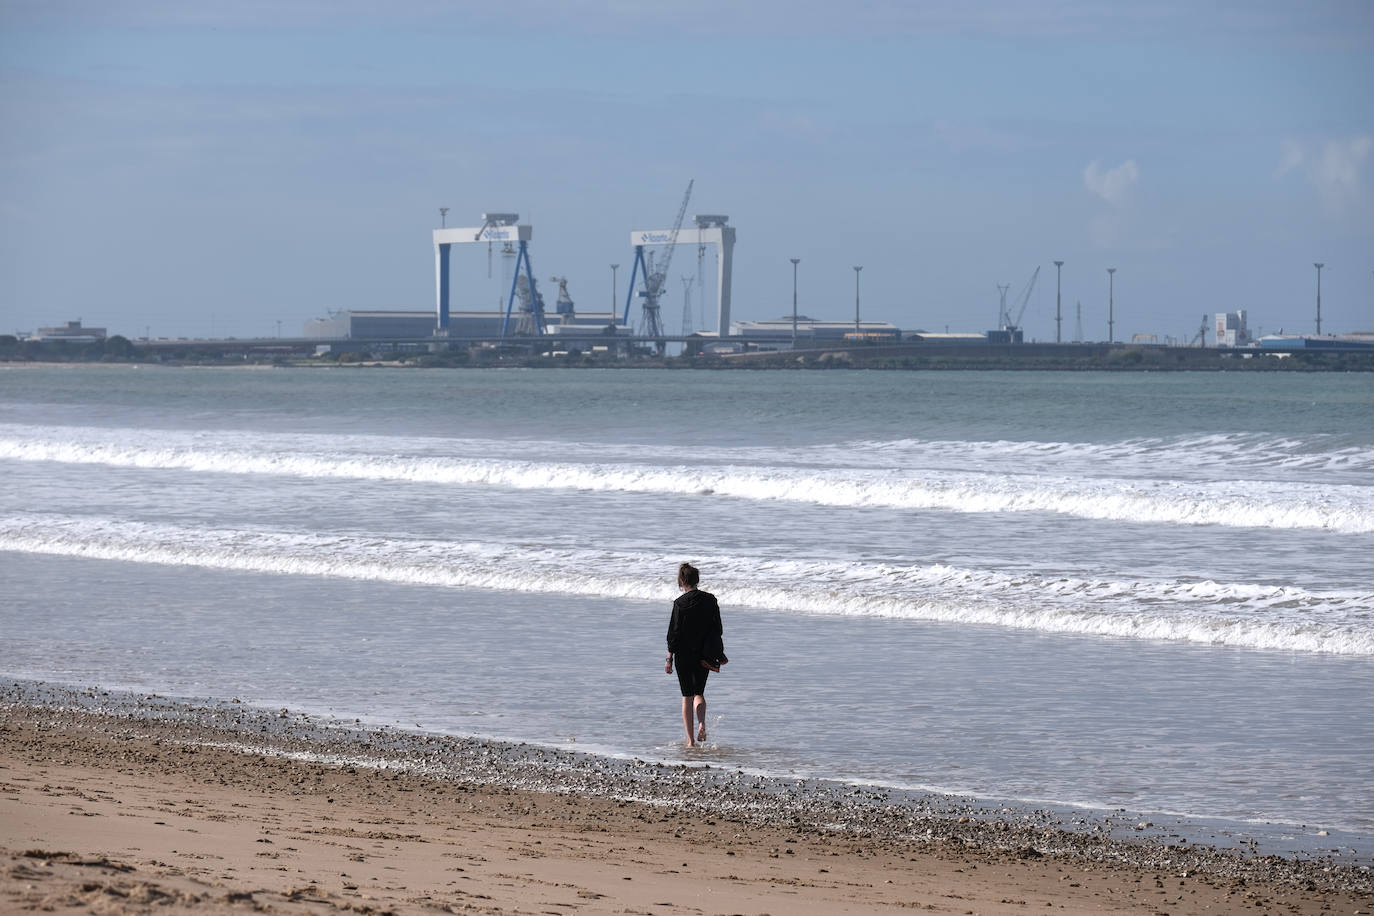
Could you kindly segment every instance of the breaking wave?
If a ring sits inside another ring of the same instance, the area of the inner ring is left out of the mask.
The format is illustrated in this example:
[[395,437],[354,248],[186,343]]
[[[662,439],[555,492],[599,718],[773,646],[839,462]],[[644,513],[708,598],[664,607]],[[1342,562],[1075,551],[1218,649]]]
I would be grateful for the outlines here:
[[[1100,453],[1106,447],[1047,443],[922,443],[919,450],[946,454],[945,460],[916,467],[910,443],[864,444],[806,449],[717,449],[695,452],[691,464],[669,449],[563,443],[516,443],[464,440],[241,434],[182,434],[164,431],[0,426],[0,459],[194,472],[386,481],[518,489],[557,489],[796,502],[824,506],[980,513],[1041,512],[1105,521],[1284,529],[1317,529],[1349,534],[1374,533],[1374,487],[1284,480],[1176,479],[1166,457],[1155,463],[1156,477],[1140,475],[1124,464],[1095,468],[1099,476],[1067,473],[1056,459],[1034,473],[978,466],[979,454],[1030,451],[1063,458],[1065,451]],[[1142,447],[1122,442],[1116,446],[1139,459]],[[876,457],[890,450],[908,457],[882,463]],[[1345,457],[1358,466],[1369,457],[1351,454]]]
[[[940,565],[908,566],[876,563],[778,562],[749,556],[702,557],[714,576],[707,585],[732,606],[802,614],[879,617],[1005,627],[1044,632],[1169,641],[1257,649],[1374,656],[1374,593],[1322,592],[1250,583],[1169,580],[1123,581],[1013,574]],[[658,602],[669,602],[676,594],[661,573],[676,560],[657,554],[617,554],[559,547],[316,534],[289,531],[209,529],[64,516],[31,515],[0,520],[0,550],[129,562],[456,588],[585,595]]]

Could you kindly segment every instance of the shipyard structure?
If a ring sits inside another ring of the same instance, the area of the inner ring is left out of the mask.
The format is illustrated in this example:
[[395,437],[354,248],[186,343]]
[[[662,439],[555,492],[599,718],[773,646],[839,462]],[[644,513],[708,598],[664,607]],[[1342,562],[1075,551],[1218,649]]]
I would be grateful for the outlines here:
[[[608,349],[623,342],[661,351],[668,341],[689,343],[698,350],[764,349],[822,345],[835,342],[892,343],[903,337],[896,325],[880,321],[829,321],[798,315],[760,321],[731,320],[733,262],[736,231],[725,214],[697,214],[689,225],[684,220],[692,189],[691,182],[670,228],[633,230],[629,238],[633,254],[623,305],[607,311],[578,309],[568,291],[566,278],[552,277],[560,287],[554,309],[548,309],[532,261],[533,226],[519,222],[518,212],[483,213],[481,226],[434,229],[432,236],[435,271],[435,308],[430,310],[370,309],[341,310],[306,322],[303,337],[314,340],[406,342],[409,346],[475,343],[522,345],[537,343],[553,348],[600,343]],[[513,262],[503,309],[492,311],[455,309],[452,247],[484,243],[498,248],[504,262]],[[700,264],[705,251],[714,252],[714,329],[701,308],[701,327],[694,327],[687,304],[679,331],[672,331],[664,313],[669,269],[677,246],[694,246],[698,253],[698,297],[707,283]]]
[[[713,248],[716,256],[717,335],[729,333],[733,255],[735,231],[724,214],[698,214],[690,226],[683,225],[694,182],[689,182],[671,228],[635,230],[629,236],[634,254],[622,312],[614,304],[605,312],[578,310],[567,288],[567,279],[554,276],[551,281],[560,285],[554,310],[548,310],[532,261],[533,226],[520,222],[518,212],[484,212],[480,226],[464,228],[441,227],[432,232],[435,272],[435,309],[426,328],[420,313],[391,316],[395,327],[419,338],[428,332],[437,343],[467,341],[511,343],[586,341],[601,338],[636,338],[661,352],[670,338],[680,339],[694,331],[684,325],[681,335],[669,332],[663,310],[670,264],[678,245],[696,245],[700,253]],[[452,247],[486,243],[488,251],[500,244],[503,260],[513,260],[509,289],[505,294],[504,309],[498,312],[462,311],[453,309]],[[360,312],[336,315],[309,329],[355,332],[360,326],[388,320],[385,314]],[[640,309],[638,324],[632,324],[632,307],[638,299]]]
[[[690,223],[685,219],[694,184],[690,181],[669,228],[632,230],[629,239],[633,254],[622,306],[615,291],[618,265],[614,264],[611,308],[604,310],[578,309],[569,291],[567,277],[552,276],[548,282],[559,286],[553,309],[548,308],[532,259],[533,227],[513,212],[484,212],[478,226],[433,229],[434,309],[361,309],[338,311],[306,323],[302,340],[323,350],[367,345],[395,349],[446,349],[453,346],[483,346],[552,354],[582,351],[665,355],[670,344],[690,353],[721,353],[853,346],[996,349],[1025,347],[1021,321],[1041,270],[1037,266],[1017,295],[1008,302],[1009,285],[999,284],[998,327],[979,334],[903,330],[885,321],[861,320],[858,292],[859,266],[855,267],[855,311],[853,321],[820,320],[796,313],[794,266],[793,314],[769,320],[732,321],[732,277],[736,231],[724,214],[697,214]],[[1367,335],[1251,335],[1244,310],[1206,316],[1191,343],[1169,339],[1165,345],[1207,347],[1209,329],[1219,350],[1364,349],[1374,344]],[[504,271],[498,309],[455,308],[454,288],[468,286],[452,269],[453,246],[487,245],[487,278],[498,251]],[[669,270],[679,246],[696,246],[697,277],[684,276],[682,322],[671,329],[667,308]],[[714,253],[714,323],[707,318],[704,294],[709,288],[704,266],[707,251]],[[1074,344],[1059,344],[1059,296],[1056,290],[1056,341],[1042,346],[1083,346],[1081,305]],[[1130,345],[1160,346],[1154,334],[1135,334]],[[695,280],[698,320],[693,320],[690,291]],[[1104,346],[1117,347],[1112,333]],[[442,223],[449,208],[440,208]]]

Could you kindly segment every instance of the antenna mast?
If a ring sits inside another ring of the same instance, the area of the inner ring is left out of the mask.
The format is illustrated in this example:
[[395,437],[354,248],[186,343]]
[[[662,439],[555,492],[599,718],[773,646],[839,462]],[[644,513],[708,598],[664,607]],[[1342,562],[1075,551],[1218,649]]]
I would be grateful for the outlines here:
[[691,310],[691,290],[694,282],[694,278],[689,276],[682,276],[684,298],[683,303],[682,326],[682,336],[685,337],[693,333],[693,324]]

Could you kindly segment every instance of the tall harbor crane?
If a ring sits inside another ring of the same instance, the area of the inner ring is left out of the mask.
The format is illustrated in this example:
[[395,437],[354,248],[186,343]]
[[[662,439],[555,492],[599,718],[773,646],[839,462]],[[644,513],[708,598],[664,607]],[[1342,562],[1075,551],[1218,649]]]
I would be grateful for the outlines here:
[[[636,257],[631,279],[632,290],[635,279],[642,267],[644,274],[644,288],[639,294],[642,299],[642,317],[639,332],[641,336],[657,340],[657,347],[661,353],[665,343],[662,339],[665,334],[661,316],[660,297],[663,293],[670,265],[694,184],[694,179],[689,182],[666,242],[666,249],[656,263],[652,252],[646,261],[643,244],[636,245]],[[627,303],[625,321],[629,320]]]
[[[544,300],[535,283],[531,273],[516,275],[515,291],[520,303],[513,334],[520,337],[543,335],[546,331]],[[509,316],[506,323],[509,324]]]
[[[630,232],[630,243],[636,254],[636,270],[627,289],[623,321],[628,326],[630,322],[630,309],[636,294],[638,270],[645,265],[643,249],[679,243],[697,245],[699,258],[698,271],[700,275],[703,250],[706,246],[714,246],[716,255],[716,293],[717,317],[714,325],[722,336],[728,336],[731,325],[731,286],[733,266],[733,250],[736,237],[736,229],[728,224],[728,216],[723,214],[697,214],[694,219],[695,226],[683,226],[684,209],[680,209],[675,229],[638,229]],[[660,271],[646,269],[645,276]],[[666,262],[659,262],[656,266],[661,270]],[[703,314],[703,323],[709,331],[709,326]],[[698,290],[705,286],[699,278]],[[688,184],[689,195],[694,185]]]
[[1208,328],[1208,317],[1205,313],[1202,318],[1198,332],[1192,339],[1189,345],[1191,346],[1206,347],[1206,336]]
[[1019,296],[1019,305],[1014,318],[1010,315],[1010,311],[1005,304],[1005,291],[1002,297],[1003,313],[1001,317],[1002,329],[1014,334],[1021,329],[1020,323],[1032,292],[1038,278],[1040,268],[1038,265]]
[[564,324],[571,322],[575,316],[575,305],[569,294],[567,277],[552,276],[550,282],[559,283],[559,291],[556,306],[556,313]]

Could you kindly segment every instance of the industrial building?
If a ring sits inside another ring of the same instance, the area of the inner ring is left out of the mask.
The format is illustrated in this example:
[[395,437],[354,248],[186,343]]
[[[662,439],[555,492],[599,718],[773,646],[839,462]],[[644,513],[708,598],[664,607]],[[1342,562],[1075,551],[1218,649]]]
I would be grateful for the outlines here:
[[312,319],[305,324],[303,336],[312,339],[388,339],[428,337],[433,335],[435,326],[435,312],[428,310],[346,310],[330,313],[328,317]]
[[632,333],[631,328],[612,312],[564,314],[559,321],[546,325],[546,334],[558,336],[575,336],[584,337],[590,334],[619,335],[624,336]]
[[903,332],[903,340],[908,341],[944,345],[973,345],[989,343],[989,334],[970,332],[928,332],[921,329]]
[[[450,312],[448,328],[442,333],[438,332],[435,312],[430,310],[344,310],[332,313],[326,318],[315,318],[305,324],[303,337],[317,340],[413,340],[427,338],[462,340],[497,340],[503,338],[502,329],[506,322],[506,313],[493,311]],[[609,312],[565,314],[546,324],[545,333],[553,337],[564,336],[627,335],[630,329]],[[513,337],[512,328],[507,328],[506,338]],[[613,322],[615,331],[606,331]]]
[[1246,310],[1238,310],[1233,312],[1215,313],[1215,346],[1220,347],[1242,347],[1251,346],[1253,341],[1248,328]]
[[40,328],[28,339],[35,341],[61,341],[71,343],[95,343],[104,341],[108,337],[106,328],[90,327],[84,327],[79,319],[74,321],[67,321],[61,327]]
[[[865,321],[822,321],[799,315],[795,323],[795,336],[799,345],[809,345],[814,343],[842,341],[891,343],[901,340],[901,331],[889,322]],[[790,345],[793,339],[794,323],[791,315],[772,320],[756,321],[731,321],[730,336],[741,338],[749,344],[774,345]]]
[[1266,335],[1257,341],[1258,346],[1263,349],[1273,351],[1311,350],[1317,351],[1328,350],[1351,351],[1374,350],[1374,332],[1335,335],[1311,336],[1287,335]]

